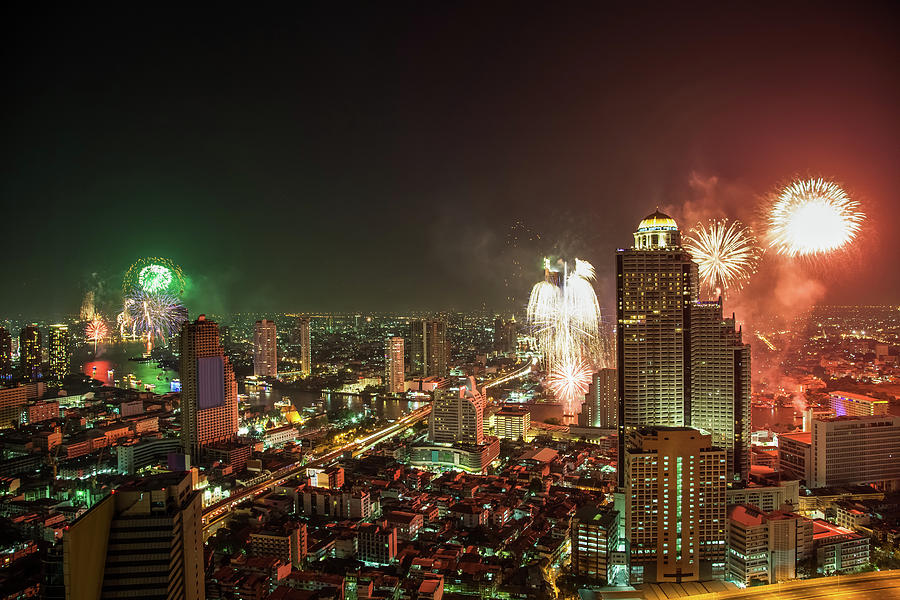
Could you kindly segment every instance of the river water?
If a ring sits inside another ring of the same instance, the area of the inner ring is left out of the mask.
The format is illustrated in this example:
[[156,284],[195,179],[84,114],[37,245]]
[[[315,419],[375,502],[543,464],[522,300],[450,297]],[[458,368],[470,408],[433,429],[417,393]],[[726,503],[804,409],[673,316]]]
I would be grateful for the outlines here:
[[[172,381],[179,378],[178,372],[158,367],[156,361],[144,362],[130,361],[130,357],[141,357],[145,349],[143,342],[113,342],[99,345],[96,354],[92,345],[76,349],[73,358],[73,366],[77,366],[82,373],[108,385],[145,390],[160,394],[179,390],[177,383],[173,386]],[[281,391],[274,389],[264,389],[239,383],[239,393],[249,395],[251,404],[271,409],[283,396],[289,398],[298,410],[308,407],[320,407],[327,412],[347,408],[354,412],[374,411],[377,415],[393,421],[405,413],[420,407],[421,403],[403,400],[376,398],[367,401],[358,395],[330,394],[288,389]]]

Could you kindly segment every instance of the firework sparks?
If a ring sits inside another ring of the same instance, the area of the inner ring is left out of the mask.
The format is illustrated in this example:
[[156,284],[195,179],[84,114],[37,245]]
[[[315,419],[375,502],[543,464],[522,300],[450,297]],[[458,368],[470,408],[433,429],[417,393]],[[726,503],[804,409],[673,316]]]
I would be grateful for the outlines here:
[[533,333],[543,356],[544,368],[551,373],[549,384],[555,395],[564,402],[566,414],[574,414],[574,405],[582,378],[570,379],[571,385],[562,385],[566,373],[576,373],[590,380],[591,369],[595,366],[606,366],[609,362],[609,357],[600,332],[601,315],[598,301],[593,288],[594,270],[590,263],[576,258],[574,269],[569,272],[564,264],[562,273],[550,270],[550,261],[545,260],[545,280],[538,283],[532,289],[527,315]]
[[762,253],[755,237],[750,230],[737,221],[730,223],[724,220],[710,221],[707,225],[697,224],[684,239],[684,246],[698,265],[699,276],[704,290],[715,298],[729,290],[738,290],[745,284],[756,270]]
[[565,405],[571,407],[577,399],[587,393],[591,381],[592,370],[585,360],[566,362],[556,366],[550,373],[548,379],[548,384],[556,397],[563,401]]
[[92,320],[87,323],[85,333],[87,339],[93,341],[95,354],[96,352],[98,342],[108,336],[108,328],[104,320],[95,316]]
[[769,245],[780,253],[790,257],[822,255],[840,249],[854,240],[866,215],[859,210],[859,203],[851,199],[843,189],[835,183],[820,178],[795,181],[781,191],[775,200],[768,217],[769,232]]
[[123,282],[123,295],[128,295],[138,290],[151,294],[163,293],[174,296],[180,296],[184,293],[185,285],[184,275],[180,267],[171,260],[160,257],[147,257],[134,262],[126,273]]
[[161,293],[154,294],[138,289],[126,296],[122,313],[117,318],[120,330],[124,337],[130,334],[134,338],[144,338],[149,342],[154,339],[164,340],[173,334],[188,317],[187,310],[184,306],[175,296]]

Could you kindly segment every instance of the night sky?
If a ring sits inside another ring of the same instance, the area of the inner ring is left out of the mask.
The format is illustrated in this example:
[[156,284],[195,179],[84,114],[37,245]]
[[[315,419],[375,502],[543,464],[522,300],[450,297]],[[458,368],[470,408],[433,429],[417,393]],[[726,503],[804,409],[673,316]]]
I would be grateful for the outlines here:
[[679,218],[721,216],[759,218],[762,198],[795,175],[825,175],[843,183],[869,215],[858,246],[834,265],[809,265],[810,274],[826,288],[813,300],[836,303],[900,302],[900,246],[895,239],[900,207],[900,25],[891,3],[828,8],[818,3],[747,4],[743,10],[691,3],[694,11],[656,8],[635,12],[623,3],[594,3],[590,11],[555,2],[541,11],[523,9],[520,3],[371,3],[359,7],[343,4],[330,13],[196,12],[49,12],[4,14],[2,229],[0,317],[43,318],[47,312],[77,312],[83,290],[101,280],[115,288],[130,263],[144,255],[163,255],[181,264],[192,282],[190,308],[197,311],[470,309],[522,307],[545,252],[585,258],[596,264],[601,306],[613,306],[613,250],[629,244],[638,220],[660,206]]

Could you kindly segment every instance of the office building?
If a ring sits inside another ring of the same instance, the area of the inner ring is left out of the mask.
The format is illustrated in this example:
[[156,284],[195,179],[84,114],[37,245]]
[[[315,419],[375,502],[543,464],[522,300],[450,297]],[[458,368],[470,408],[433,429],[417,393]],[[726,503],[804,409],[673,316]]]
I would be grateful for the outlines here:
[[503,406],[494,416],[495,431],[497,436],[501,439],[522,440],[527,442],[530,426],[530,412],[527,407],[517,404],[509,404]]
[[66,528],[63,537],[63,566],[66,594],[68,600],[95,600],[99,598],[126,598],[203,600],[205,596],[201,518],[202,512],[200,493],[192,490],[190,473],[168,473],[139,480],[119,487]]
[[385,350],[385,382],[388,393],[395,394],[401,394],[405,392],[405,358],[404,339],[401,337],[390,337],[386,339]]
[[11,335],[7,329],[0,327],[0,381],[8,381],[12,379],[13,375],[12,350],[12,339]]
[[[616,256],[618,404],[619,464],[623,464],[626,439],[629,433],[643,427],[654,426],[684,426],[690,422],[690,346],[691,306],[697,298],[697,266],[681,245],[680,233],[674,219],[658,211],[641,221],[634,235],[634,245],[629,249],[619,249]],[[625,469],[619,469],[619,485],[624,485]]]
[[579,418],[581,426],[616,429],[618,421],[618,377],[616,368],[602,368],[593,374],[591,383],[582,406],[582,411]]
[[613,568],[612,556],[618,545],[618,513],[607,507],[603,508],[595,505],[584,505],[577,510],[572,520],[570,531],[571,565],[573,575],[605,583],[613,580],[612,572]]
[[830,407],[834,412],[835,416],[879,416],[888,414],[888,401],[874,398],[864,395],[841,391],[829,392],[829,403]]
[[807,464],[807,485],[812,488],[857,485],[873,485],[887,491],[900,490],[900,417],[882,416],[852,417],[848,416],[813,420],[811,435],[811,465]]
[[12,387],[0,387],[0,429],[15,427],[27,421],[28,404],[30,400],[43,396],[46,390],[46,385],[43,381],[32,383],[21,383]]
[[631,583],[700,581],[724,578],[726,523],[726,452],[711,446],[711,436],[687,427],[657,427],[632,432],[626,444],[624,468],[625,478],[624,493],[625,531],[630,557]]
[[798,578],[800,565],[813,555],[813,522],[795,513],[782,511],[763,511],[754,506],[742,504],[729,507],[726,566],[728,579],[747,585],[754,581],[765,583],[774,583]]
[[27,382],[34,382],[42,379],[42,335],[36,324],[30,324],[21,330],[19,344],[20,370],[22,379]]
[[61,383],[63,379],[69,372],[70,363],[69,356],[69,333],[67,325],[56,324],[49,327],[48,336],[48,353],[49,361],[47,377],[52,382],[57,384]]
[[498,315],[494,321],[494,350],[500,353],[510,353],[516,351],[517,341],[517,324],[514,317],[507,321]]
[[750,465],[750,346],[743,343],[741,330],[735,328],[735,317],[723,318],[721,299],[713,302],[699,302],[692,305],[690,329],[690,425],[712,434],[712,445],[723,448],[727,452],[728,481],[746,480]]
[[411,320],[410,325],[410,370],[412,375],[427,377],[431,376],[446,377],[449,372],[449,346],[447,338],[447,327],[446,322],[439,320]]
[[431,442],[452,444],[456,443],[473,444],[480,444],[484,443],[483,424],[485,400],[475,383],[474,377],[469,377],[464,385],[457,389],[437,390],[432,405],[432,410],[429,420],[429,438]]
[[807,482],[810,475],[808,470],[812,465],[812,432],[779,433],[777,440],[778,446],[778,469],[782,476],[793,478]]
[[276,326],[274,321],[264,319],[256,322],[254,332],[254,375],[260,377],[277,377],[277,339]]
[[197,458],[201,448],[215,442],[227,442],[235,437],[238,427],[237,387],[232,366],[220,343],[218,325],[201,314],[196,321],[183,323],[180,339],[180,374],[182,387],[180,416],[182,445],[185,453]]
[[301,362],[301,375],[308,376],[311,372],[311,348],[310,321],[310,317],[299,317],[298,322]]

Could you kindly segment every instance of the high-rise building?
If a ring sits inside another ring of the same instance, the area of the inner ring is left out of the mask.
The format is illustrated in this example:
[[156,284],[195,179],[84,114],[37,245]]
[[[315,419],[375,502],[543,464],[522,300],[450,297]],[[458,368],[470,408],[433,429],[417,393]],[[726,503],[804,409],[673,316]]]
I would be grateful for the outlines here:
[[29,382],[34,382],[42,379],[42,335],[37,324],[30,324],[21,330],[20,336],[19,347],[20,365],[21,375],[24,381]]
[[859,485],[873,485],[892,492],[900,488],[900,417],[886,416],[852,417],[848,416],[813,420],[811,436],[811,464],[806,464],[807,486],[811,488]]
[[56,324],[49,327],[48,336],[48,355],[49,359],[48,378],[55,383],[60,383],[68,373],[70,365],[69,356],[69,337],[68,326],[61,324]]
[[277,341],[276,326],[274,321],[264,319],[256,322],[254,332],[254,375],[262,377],[277,377]]
[[572,572],[576,576],[607,583],[613,579],[612,575],[613,565],[612,556],[618,545],[618,513],[608,508],[602,508],[595,505],[583,505],[577,510],[572,520],[570,531],[571,557]]
[[388,392],[392,394],[399,394],[405,392],[405,358],[404,339],[401,337],[390,337],[386,339],[385,350],[385,383]]
[[0,381],[7,381],[13,378],[12,349],[12,337],[7,329],[0,327]]
[[166,473],[121,486],[68,526],[63,536],[63,558],[66,598],[73,600],[105,598],[137,598],[203,600],[205,596],[202,529],[201,525],[202,511],[200,492],[192,490],[191,475],[183,473]]
[[594,373],[582,407],[579,423],[583,426],[616,429],[618,420],[618,397],[617,386],[618,382],[617,369],[613,368],[603,368]]
[[483,418],[485,406],[485,399],[475,384],[474,377],[469,377],[464,385],[458,389],[436,390],[429,422],[429,438],[431,442],[452,444],[457,443],[481,445],[484,441],[483,426]]
[[728,481],[745,479],[749,473],[750,423],[750,345],[742,343],[742,331],[735,328],[734,316],[728,319],[723,318],[721,299],[713,302],[699,302],[692,305],[690,328],[690,425],[712,434],[712,445],[723,448],[727,452]]
[[517,325],[514,317],[508,321],[504,321],[502,317],[497,316],[494,321],[494,348],[496,352],[506,353],[515,352],[517,341]]
[[699,581],[724,578],[726,526],[726,452],[711,446],[711,436],[688,427],[657,427],[631,432],[626,445],[624,468],[625,530],[630,556],[632,583]]
[[310,325],[310,317],[299,317],[298,324],[300,344],[301,364],[301,372],[305,377],[311,373],[311,348]]
[[235,437],[238,427],[237,387],[232,366],[220,343],[218,325],[201,314],[196,321],[183,323],[180,336],[181,418],[181,438],[184,451],[193,456],[198,456],[202,447],[214,442],[229,441]]
[[[643,219],[634,235],[634,245],[629,249],[620,249],[616,255],[617,277],[617,335],[619,464],[623,464],[626,438],[631,431],[648,426],[683,426],[689,423],[691,411],[690,384],[690,342],[691,306],[697,297],[697,266],[681,245],[680,233],[674,219],[658,211]],[[619,484],[624,485],[624,470],[619,468]]]
[[447,326],[445,321],[439,320],[411,320],[410,325],[410,366],[412,375],[446,377],[449,372],[449,346],[447,338]]

